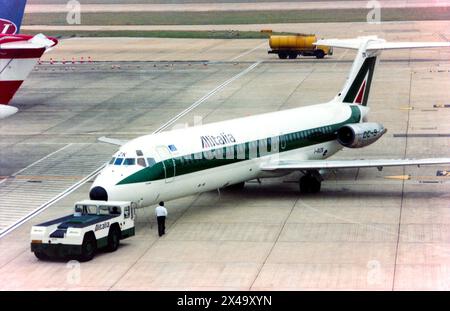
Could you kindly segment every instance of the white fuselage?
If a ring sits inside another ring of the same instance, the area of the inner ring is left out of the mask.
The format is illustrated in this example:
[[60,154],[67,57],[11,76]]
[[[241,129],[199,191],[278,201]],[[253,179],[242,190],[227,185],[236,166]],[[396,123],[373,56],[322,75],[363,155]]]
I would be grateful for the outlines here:
[[[261,164],[276,160],[318,160],[327,158],[343,148],[333,136],[336,129],[343,124],[360,122],[369,110],[365,107],[333,102],[264,114],[153,134],[140,137],[128,142],[115,154],[113,159],[154,159],[155,164],[152,169],[148,167],[154,160],[146,161],[146,168],[135,163],[131,165],[120,165],[108,164],[97,177],[91,189],[101,187],[106,191],[108,200],[135,201],[139,206],[147,206],[157,202],[174,199],[188,195],[212,190],[257,178],[279,176],[283,174],[262,172],[260,168]],[[240,158],[240,160],[217,164],[218,153],[212,155],[212,150],[224,150],[226,159]],[[319,129],[325,138],[315,141],[313,129]],[[163,177],[155,177],[158,165],[164,169]],[[200,154],[203,158],[187,162],[184,158],[194,158]],[[270,140],[271,147],[267,148],[264,144]],[[256,150],[264,150],[264,154],[258,154]],[[244,152],[246,142],[249,150]]]

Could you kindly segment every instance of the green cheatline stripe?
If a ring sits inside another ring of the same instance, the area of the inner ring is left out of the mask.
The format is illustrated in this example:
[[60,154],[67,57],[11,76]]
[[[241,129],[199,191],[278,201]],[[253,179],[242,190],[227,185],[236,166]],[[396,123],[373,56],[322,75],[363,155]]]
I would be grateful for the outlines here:
[[346,103],[353,103],[356,97],[366,75],[369,70],[369,75],[367,80],[365,94],[362,103],[363,106],[366,106],[369,94],[370,88],[371,83],[374,71],[377,56],[373,57],[369,57],[365,59],[363,64],[360,69],[352,84],[343,101]]
[[[259,157],[269,154],[271,150],[271,137],[266,139],[253,141],[215,149],[209,151],[194,153],[165,160],[157,163],[150,167],[145,168],[121,180],[117,185],[155,181],[205,170],[248,160],[252,158]],[[360,110],[355,106],[351,106],[351,115],[346,121],[330,125],[286,134],[278,136],[279,145],[278,152],[284,152],[334,140],[336,139],[336,131],[345,124],[358,123],[361,117]],[[259,147],[262,147],[267,141],[267,153],[260,153]],[[224,158],[212,158],[212,155],[217,155],[222,154]],[[233,155],[229,160],[226,156],[227,152]],[[251,153],[254,149],[257,152]],[[167,172],[166,176],[165,168]]]

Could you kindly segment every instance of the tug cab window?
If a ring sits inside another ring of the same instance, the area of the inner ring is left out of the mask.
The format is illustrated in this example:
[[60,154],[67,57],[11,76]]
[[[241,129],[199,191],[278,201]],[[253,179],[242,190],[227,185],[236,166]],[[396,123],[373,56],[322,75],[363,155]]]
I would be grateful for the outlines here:
[[109,210],[109,214],[114,215],[120,215],[121,211],[120,207],[114,206],[111,207],[110,205]]
[[136,159],[134,158],[126,158],[123,163],[123,165],[135,165],[136,161]]
[[95,205],[76,205],[75,207],[75,211],[78,213],[82,212],[82,215],[96,215],[97,213],[97,206]]
[[82,216],[83,212],[83,210],[81,206],[77,205],[75,208],[74,216],[77,217],[78,217]]
[[109,208],[106,206],[99,206],[98,216],[99,215],[109,215],[110,213]]
[[125,207],[124,212],[124,218],[129,218],[130,216],[130,206],[126,206],[128,207]]

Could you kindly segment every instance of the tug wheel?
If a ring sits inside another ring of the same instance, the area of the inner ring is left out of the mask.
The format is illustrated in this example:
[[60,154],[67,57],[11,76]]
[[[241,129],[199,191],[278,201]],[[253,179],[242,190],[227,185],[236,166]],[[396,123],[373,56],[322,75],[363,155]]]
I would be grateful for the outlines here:
[[37,251],[35,252],[34,253],[34,254],[36,257],[37,258],[40,260],[47,260],[49,259],[47,255],[42,252],[38,251]]
[[85,235],[83,240],[81,254],[79,257],[79,261],[83,262],[88,261],[89,261],[93,258],[95,254],[97,249],[97,245],[95,237],[92,232],[90,232]]
[[119,246],[120,242],[120,237],[121,233],[117,226],[112,226],[109,232],[108,237],[108,244],[107,249],[109,252],[113,252],[116,251]]

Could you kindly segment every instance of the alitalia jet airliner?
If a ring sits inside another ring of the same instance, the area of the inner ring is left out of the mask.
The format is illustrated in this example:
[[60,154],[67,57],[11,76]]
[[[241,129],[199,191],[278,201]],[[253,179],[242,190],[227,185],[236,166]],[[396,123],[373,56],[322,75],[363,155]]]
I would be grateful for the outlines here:
[[358,51],[347,80],[341,92],[333,99],[326,103],[247,117],[142,136],[127,142],[111,139],[100,139],[122,146],[96,178],[90,190],[90,198],[94,200],[110,200],[131,201],[142,207],[151,205],[157,202],[174,199],[193,194],[231,186],[242,186],[245,182],[253,179],[287,175],[295,170],[303,173],[298,183],[301,193],[315,193],[320,191],[323,171],[336,169],[417,165],[437,165],[450,164],[450,158],[402,159],[330,160],[331,156],[344,148],[362,148],[375,142],[387,132],[381,123],[367,122],[369,93],[377,58],[383,50],[392,49],[450,47],[450,42],[403,42],[391,43],[373,36],[342,40],[338,39],[320,40],[315,44],[343,48],[354,49]]

